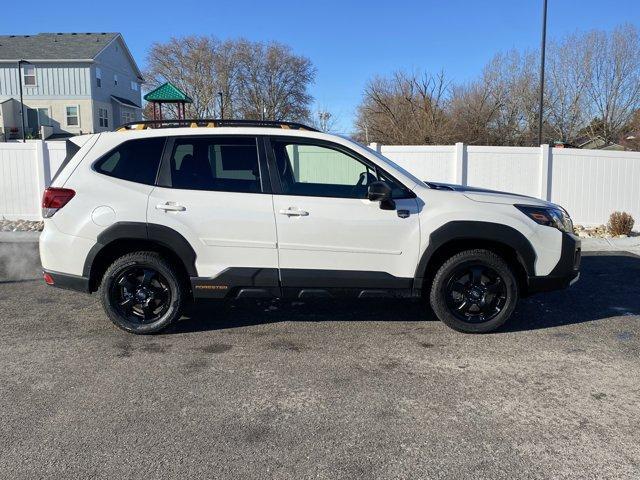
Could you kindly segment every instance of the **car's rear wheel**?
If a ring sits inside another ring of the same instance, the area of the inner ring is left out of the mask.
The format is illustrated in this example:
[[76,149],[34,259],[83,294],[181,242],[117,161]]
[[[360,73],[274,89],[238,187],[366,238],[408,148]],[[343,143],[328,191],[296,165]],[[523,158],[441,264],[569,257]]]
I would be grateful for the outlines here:
[[492,331],[503,325],[512,315],[518,299],[518,290],[517,281],[513,272],[505,260],[493,252],[482,249],[462,251],[451,257],[438,270],[431,285],[430,300],[432,308],[437,317],[450,327],[458,331],[469,333],[484,333]]
[[180,317],[185,296],[175,269],[157,253],[141,251],[128,254],[117,259],[112,263],[104,274],[100,289],[100,295],[105,312],[116,326],[131,333],[140,334],[156,333],[164,329]]

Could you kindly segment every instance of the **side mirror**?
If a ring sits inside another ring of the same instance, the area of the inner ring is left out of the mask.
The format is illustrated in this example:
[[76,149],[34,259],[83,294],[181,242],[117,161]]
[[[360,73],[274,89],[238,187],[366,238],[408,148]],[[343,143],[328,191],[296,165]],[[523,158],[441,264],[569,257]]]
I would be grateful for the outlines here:
[[386,210],[395,210],[395,203],[392,198],[392,190],[386,182],[382,181],[375,181],[370,184],[368,188],[368,199],[371,201],[380,201],[380,208]]

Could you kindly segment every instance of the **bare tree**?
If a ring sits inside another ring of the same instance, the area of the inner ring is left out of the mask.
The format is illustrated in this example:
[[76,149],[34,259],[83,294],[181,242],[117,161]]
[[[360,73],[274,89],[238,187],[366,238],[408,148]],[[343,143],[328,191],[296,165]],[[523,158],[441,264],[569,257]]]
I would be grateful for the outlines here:
[[617,28],[610,34],[598,31],[591,32],[586,35],[583,55],[589,67],[589,79],[586,89],[588,100],[587,111],[591,118],[600,119],[601,128],[599,132],[589,129],[592,136],[599,134],[608,143],[615,142],[632,119],[633,114],[640,106],[640,38],[636,27],[628,25]]
[[527,145],[532,141],[537,117],[537,80],[534,70],[534,55],[530,53],[521,54],[514,51],[505,54],[498,54],[486,65],[480,79],[463,86],[453,86],[449,112],[451,119],[453,140],[473,144],[514,145]]
[[356,137],[362,140],[389,143],[413,144],[434,143],[446,143],[449,133],[446,108],[449,97],[449,83],[443,72],[437,75],[409,73],[400,71],[387,78],[376,78],[367,85],[362,102],[358,109],[356,124],[358,131]]
[[308,125],[323,132],[335,132],[338,127],[339,117],[327,107],[322,105],[317,104],[314,108],[307,121]]
[[572,35],[561,41],[552,42],[549,46],[549,50],[547,66],[548,78],[545,90],[545,101],[546,123],[551,128],[553,139],[568,143],[578,137],[588,118],[586,106],[587,89],[590,81],[589,66],[589,56],[584,47],[583,35]]
[[149,88],[153,88],[167,81],[173,82],[193,99],[193,104],[187,105],[187,115],[196,118],[216,117],[221,115],[219,93],[222,93],[222,104],[225,118],[263,118],[278,120],[298,120],[307,119],[312,98],[308,92],[308,86],[314,80],[315,70],[307,58],[295,55],[288,46],[277,43],[266,44],[244,40],[221,41],[213,37],[190,36],[172,39],[166,43],[153,43],[148,56],[148,69],[146,73]]
[[[478,79],[463,85],[452,85],[443,74],[436,76],[408,74],[401,72],[385,78],[376,77],[367,84],[358,111],[356,126],[358,139],[390,143],[438,143],[448,141],[461,141],[472,144],[517,145],[534,145],[537,141],[539,79],[538,74],[538,54],[534,51],[498,53],[486,66]],[[636,27],[625,25],[610,32],[593,31],[575,34],[551,43],[549,48],[543,124],[543,137],[545,142],[561,141],[570,142],[583,135],[593,138],[600,135],[606,143],[621,142],[631,123],[632,115],[640,109],[640,36]]]
[[192,104],[187,105],[187,115],[191,117],[215,117],[217,94],[220,88],[216,66],[217,61],[216,55],[221,46],[219,41],[211,37],[188,36],[180,38],[172,38],[166,43],[154,43],[149,52],[147,60],[148,66],[146,77],[149,90],[169,80],[189,95],[193,100]]
[[310,60],[305,57],[295,55],[288,46],[278,43],[265,44],[243,40],[237,44],[238,88],[237,103],[240,117],[257,119],[264,118],[271,120],[303,120],[309,118],[310,113],[309,108],[312,98],[308,92],[308,85],[314,80],[315,70]]

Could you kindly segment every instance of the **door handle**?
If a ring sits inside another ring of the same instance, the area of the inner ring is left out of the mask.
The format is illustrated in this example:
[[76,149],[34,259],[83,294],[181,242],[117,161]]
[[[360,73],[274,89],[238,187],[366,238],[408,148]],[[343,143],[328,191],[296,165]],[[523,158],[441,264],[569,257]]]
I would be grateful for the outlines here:
[[306,211],[295,209],[291,208],[285,209],[283,209],[279,210],[279,214],[280,214],[288,216],[307,216],[310,214]]
[[160,204],[156,205],[156,209],[167,211],[184,211],[187,209],[184,206],[170,202],[168,202],[164,204]]

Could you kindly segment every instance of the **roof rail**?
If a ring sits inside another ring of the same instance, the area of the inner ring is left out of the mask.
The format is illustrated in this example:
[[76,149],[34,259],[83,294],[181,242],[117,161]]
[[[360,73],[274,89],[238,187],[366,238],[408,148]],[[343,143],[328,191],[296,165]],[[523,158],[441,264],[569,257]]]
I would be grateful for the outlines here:
[[117,128],[116,131],[137,130],[165,128],[181,128],[185,127],[190,128],[233,127],[262,127],[312,131],[317,132],[318,130],[303,124],[292,122],[282,121],[260,120],[228,119],[169,119],[167,120],[158,120],[136,121],[124,124]]

